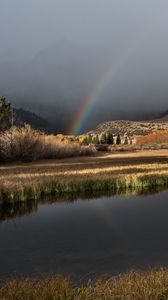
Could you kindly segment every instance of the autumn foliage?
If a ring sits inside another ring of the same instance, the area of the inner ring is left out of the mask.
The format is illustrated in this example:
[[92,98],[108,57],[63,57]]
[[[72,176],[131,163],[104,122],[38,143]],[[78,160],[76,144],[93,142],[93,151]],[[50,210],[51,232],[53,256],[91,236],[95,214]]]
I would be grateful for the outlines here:
[[157,131],[145,136],[137,138],[137,144],[141,145],[144,144],[159,144],[168,143],[168,130],[165,130],[161,131]]

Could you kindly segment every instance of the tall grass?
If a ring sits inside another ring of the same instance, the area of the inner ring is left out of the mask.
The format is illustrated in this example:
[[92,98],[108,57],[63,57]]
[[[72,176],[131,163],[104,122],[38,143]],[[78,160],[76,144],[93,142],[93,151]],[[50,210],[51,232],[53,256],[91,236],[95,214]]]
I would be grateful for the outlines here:
[[25,299],[38,300],[128,300],[164,300],[168,299],[168,269],[161,269],[156,271],[142,272],[132,272],[108,279],[104,278],[93,281],[89,281],[88,283],[80,285],[76,285],[70,281],[70,279],[59,276],[51,278],[31,280],[32,279],[5,281],[7,282],[1,282],[0,287],[0,299],[9,300],[21,300]]
[[34,161],[40,159],[46,159],[68,157],[93,154],[97,150],[95,150],[94,146],[82,146],[77,142],[71,142],[67,140],[63,141],[58,140],[54,135],[46,135],[43,133],[30,127],[29,125],[25,125],[25,126],[21,128],[13,127],[9,130],[5,132],[0,134],[0,161]]
[[55,196],[62,197],[66,194],[79,194],[87,192],[92,193],[104,191],[114,193],[134,193],[138,194],[147,192],[151,190],[154,191],[158,189],[168,188],[168,174],[162,174],[138,175],[132,174],[134,175],[114,176],[109,175],[81,176],[70,177],[64,178],[65,177],[58,178],[53,177],[49,179],[44,177],[39,179],[26,182],[24,184],[17,186],[18,185],[11,186],[7,184],[5,187],[1,186],[0,191],[0,203],[4,203],[23,202],[33,200],[38,200],[45,196]]

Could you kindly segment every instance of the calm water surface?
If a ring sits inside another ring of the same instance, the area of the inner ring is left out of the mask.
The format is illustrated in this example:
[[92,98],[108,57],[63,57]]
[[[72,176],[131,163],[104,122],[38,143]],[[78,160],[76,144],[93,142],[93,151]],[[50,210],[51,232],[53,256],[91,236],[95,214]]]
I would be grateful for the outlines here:
[[52,273],[74,274],[77,278],[81,278],[100,275],[105,273],[111,275],[131,269],[144,269],[149,267],[168,266],[168,191],[153,195],[143,196],[119,196],[105,197],[89,200],[86,199],[68,203],[40,204],[35,212],[11,219],[7,218],[4,210],[4,216],[2,219],[3,211],[1,211],[0,231],[0,278],[25,275],[34,276]]

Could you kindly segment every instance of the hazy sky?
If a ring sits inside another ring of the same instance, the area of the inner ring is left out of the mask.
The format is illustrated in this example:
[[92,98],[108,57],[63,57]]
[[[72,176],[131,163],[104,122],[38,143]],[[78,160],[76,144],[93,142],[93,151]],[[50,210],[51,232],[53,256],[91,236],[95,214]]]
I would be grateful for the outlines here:
[[[52,107],[61,101],[61,110],[68,109],[74,106],[76,113],[84,100],[92,91],[96,83],[108,69],[113,62],[119,61],[112,79],[102,93],[92,117],[97,119],[100,114],[99,108],[106,104],[114,110],[124,111],[128,110],[137,111],[145,111],[156,110],[159,105],[159,110],[167,109],[168,89],[168,36],[167,32],[168,26],[168,1],[158,0],[37,0],[0,0],[0,67],[2,71],[0,75],[0,94],[3,93],[21,105],[33,108],[32,103],[43,103],[47,101]],[[106,119],[106,113],[104,108],[104,114],[102,119]],[[108,110],[107,119],[111,118]],[[74,118],[72,113],[70,118]]]

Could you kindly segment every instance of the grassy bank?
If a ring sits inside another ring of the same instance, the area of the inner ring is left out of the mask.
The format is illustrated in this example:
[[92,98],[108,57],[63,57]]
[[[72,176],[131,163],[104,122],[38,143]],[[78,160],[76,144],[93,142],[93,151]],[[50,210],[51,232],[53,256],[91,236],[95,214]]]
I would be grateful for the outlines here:
[[60,196],[64,194],[75,193],[82,193],[87,192],[91,193],[103,191],[117,193],[126,193],[132,192],[139,193],[160,188],[168,188],[168,151],[163,150],[161,151],[152,151],[131,153],[109,154],[105,154],[95,155],[91,157],[85,157],[57,160],[36,162],[36,163],[2,165],[0,168],[0,203],[8,202],[27,201],[33,199],[37,200],[44,196]]
[[28,201],[34,199],[38,200],[42,197],[50,195],[59,197],[62,195],[69,193],[80,193],[88,192],[92,193],[100,191],[110,191],[114,193],[133,193],[138,194],[143,193],[160,188],[168,188],[168,174],[158,174],[156,175],[151,173],[147,175],[136,175],[112,176],[108,175],[98,176],[78,178],[53,179],[48,180],[44,179],[42,181],[29,183],[16,189],[6,189],[2,188],[0,192],[0,202],[21,202]]
[[36,299],[51,300],[114,300],[118,299],[141,300],[159,300],[168,299],[168,270],[162,269],[158,271],[152,271],[145,273],[132,272],[127,274],[118,276],[111,279],[101,279],[94,282],[88,282],[88,284],[76,286],[68,279],[61,277],[57,277],[38,280],[32,280],[28,279],[24,280],[16,280],[5,282],[0,284],[0,299],[13,300],[21,300],[25,299],[38,300]]

